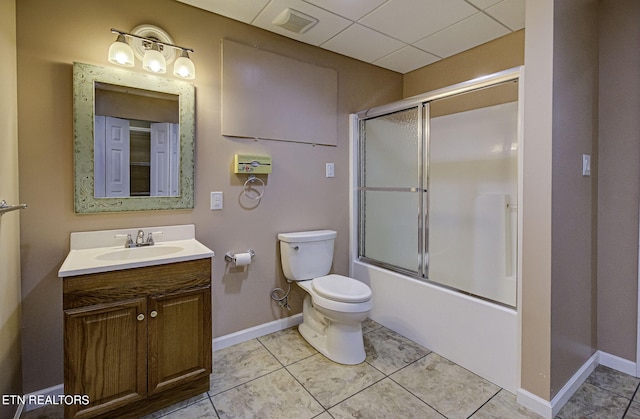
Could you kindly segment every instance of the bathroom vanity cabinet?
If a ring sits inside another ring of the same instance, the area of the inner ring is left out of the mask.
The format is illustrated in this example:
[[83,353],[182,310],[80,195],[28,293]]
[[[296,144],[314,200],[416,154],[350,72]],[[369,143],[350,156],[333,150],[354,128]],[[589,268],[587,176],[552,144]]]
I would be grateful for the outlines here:
[[65,418],[123,417],[138,417],[166,406],[208,391],[212,364],[211,283],[211,257],[188,261],[136,268],[66,277],[63,283],[64,332],[64,394],[69,395],[88,395],[90,404],[65,406]]

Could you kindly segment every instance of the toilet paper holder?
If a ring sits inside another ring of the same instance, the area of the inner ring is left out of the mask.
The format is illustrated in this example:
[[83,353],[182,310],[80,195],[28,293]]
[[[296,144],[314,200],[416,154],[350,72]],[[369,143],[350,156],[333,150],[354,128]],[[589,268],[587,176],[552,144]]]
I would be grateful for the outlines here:
[[[225,261],[227,262],[231,262],[236,263],[236,254],[229,251],[225,255]],[[249,249],[245,252],[248,253],[250,256],[252,261],[255,255],[255,251],[251,249]]]

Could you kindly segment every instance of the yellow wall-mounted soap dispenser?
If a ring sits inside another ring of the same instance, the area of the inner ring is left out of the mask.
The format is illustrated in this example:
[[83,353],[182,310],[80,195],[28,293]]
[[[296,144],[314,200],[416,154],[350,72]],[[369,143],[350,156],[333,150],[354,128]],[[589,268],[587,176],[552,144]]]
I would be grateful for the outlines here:
[[270,156],[235,154],[234,157],[234,173],[239,174],[245,173],[248,174],[270,174],[272,171],[272,162]]

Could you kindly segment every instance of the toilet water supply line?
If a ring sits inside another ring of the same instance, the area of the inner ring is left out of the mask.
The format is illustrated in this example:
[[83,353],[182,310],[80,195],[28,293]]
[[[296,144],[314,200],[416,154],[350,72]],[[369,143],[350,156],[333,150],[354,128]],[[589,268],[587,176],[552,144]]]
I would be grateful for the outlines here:
[[[271,296],[272,300],[276,301],[281,308],[285,308],[290,311],[291,309],[288,303],[288,297],[290,293],[291,289],[291,281],[287,279],[288,287],[286,294],[285,294],[283,289],[279,288],[272,289]],[[284,294],[284,296],[279,297],[279,293],[280,295]]]
[[[225,261],[228,263],[233,263],[234,266],[245,266],[251,263],[252,260],[255,256],[255,251],[249,248],[246,253],[234,253],[229,251],[225,255]],[[281,308],[291,309],[288,303],[288,299],[291,289],[291,281],[287,279],[288,287],[286,294],[282,288],[274,288],[271,293],[271,298],[278,303]]]

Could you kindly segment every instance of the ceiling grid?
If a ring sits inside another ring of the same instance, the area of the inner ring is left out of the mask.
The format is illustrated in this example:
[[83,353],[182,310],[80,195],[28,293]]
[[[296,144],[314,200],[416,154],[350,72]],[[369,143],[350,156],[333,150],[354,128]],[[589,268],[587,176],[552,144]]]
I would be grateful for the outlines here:
[[[404,74],[411,71],[524,28],[525,0],[292,0],[178,0],[178,1],[309,44]],[[272,22],[287,8],[318,19],[318,23],[303,33],[292,32]]]

